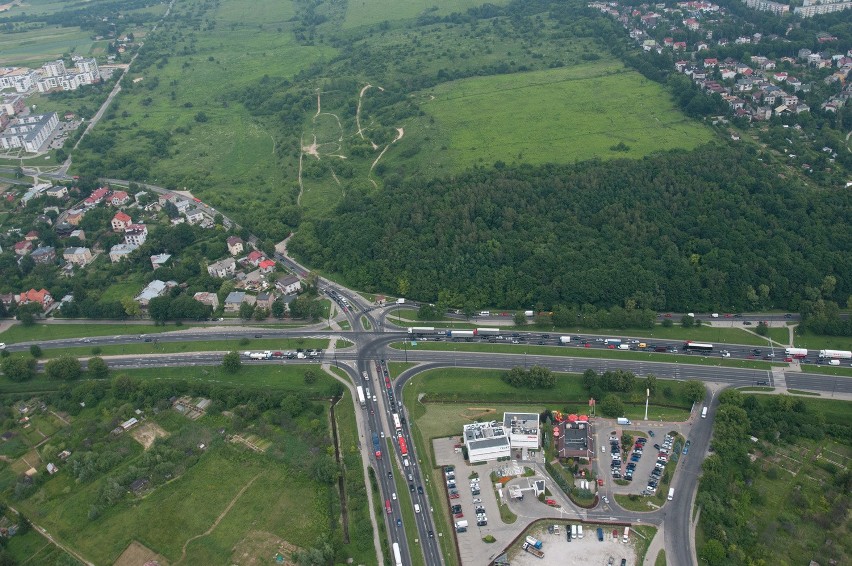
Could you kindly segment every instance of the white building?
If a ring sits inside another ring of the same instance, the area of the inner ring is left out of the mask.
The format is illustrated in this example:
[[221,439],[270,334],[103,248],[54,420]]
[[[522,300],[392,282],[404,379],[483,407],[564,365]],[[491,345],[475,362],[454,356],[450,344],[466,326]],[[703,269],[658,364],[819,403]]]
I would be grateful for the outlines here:
[[58,125],[58,115],[54,112],[49,114],[25,116],[14,120],[0,136],[0,146],[4,149],[23,148],[26,152],[36,153],[44,143],[53,133]]
[[145,287],[135,299],[142,307],[147,307],[151,300],[165,294],[169,287],[169,286],[166,282],[159,280],[153,280]]
[[841,11],[852,8],[852,0],[804,0],[803,6],[794,8],[794,13],[801,17],[813,17],[813,16]]
[[110,249],[109,256],[112,263],[116,263],[120,261],[138,248],[140,246],[125,244],[116,244]]
[[234,274],[236,268],[236,264],[233,258],[227,258],[208,265],[207,271],[211,277],[224,278]]
[[140,246],[145,243],[148,234],[147,227],[143,224],[130,224],[125,230],[125,243],[131,245]]
[[63,76],[67,73],[65,65],[63,60],[60,59],[46,63],[42,66],[42,72],[44,77],[56,77]]
[[511,456],[511,449],[508,438],[501,424],[496,421],[488,423],[474,423],[463,426],[463,436],[464,444],[467,450],[470,464],[489,461]]
[[538,449],[540,446],[539,415],[536,413],[512,413],[504,412],[503,427],[508,433],[510,444],[513,449]]

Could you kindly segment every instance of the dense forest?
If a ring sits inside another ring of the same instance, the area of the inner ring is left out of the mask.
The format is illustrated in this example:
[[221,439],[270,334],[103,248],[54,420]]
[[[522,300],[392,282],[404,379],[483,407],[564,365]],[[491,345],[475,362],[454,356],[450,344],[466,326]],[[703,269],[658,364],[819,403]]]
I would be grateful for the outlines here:
[[[745,152],[712,144],[693,152],[674,152],[638,161],[588,162],[570,166],[512,167],[499,163],[492,168],[479,168],[453,178],[388,183],[383,191],[368,194],[350,190],[331,218],[302,224],[290,247],[304,262],[341,275],[357,288],[392,291],[425,301],[437,299],[440,292],[449,304],[499,305],[507,307],[552,306],[558,304],[622,305],[629,300],[638,308],[689,310],[795,308],[815,290],[823,289],[823,298],[844,304],[852,289],[848,250],[852,248],[850,193],[814,190],[779,176],[777,171]],[[828,287],[822,285],[828,275],[837,283]]]

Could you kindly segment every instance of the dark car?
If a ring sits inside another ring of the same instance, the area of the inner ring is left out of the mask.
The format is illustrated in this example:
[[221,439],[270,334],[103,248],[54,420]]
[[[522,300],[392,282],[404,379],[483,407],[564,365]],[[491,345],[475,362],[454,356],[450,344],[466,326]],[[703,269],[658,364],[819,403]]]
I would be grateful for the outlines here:
[[392,479],[393,477],[392,471],[388,471],[387,474],[389,479]]
[[423,488],[422,486],[418,486],[417,488],[417,492],[420,494],[423,494]]
[[255,334],[254,337],[257,338],[262,338],[262,334]]
[[397,519],[397,523],[396,521],[397,527],[401,527],[402,526],[402,522],[401,519]]
[[434,538],[434,535],[432,530],[429,530],[428,533],[429,538]]
[[414,492],[415,491],[415,487],[414,487],[413,483],[411,483],[409,484],[410,492]]

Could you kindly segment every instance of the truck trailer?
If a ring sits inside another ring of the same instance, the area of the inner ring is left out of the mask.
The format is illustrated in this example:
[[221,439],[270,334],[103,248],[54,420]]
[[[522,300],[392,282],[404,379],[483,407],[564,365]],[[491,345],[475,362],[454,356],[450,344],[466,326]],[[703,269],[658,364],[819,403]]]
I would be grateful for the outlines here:
[[447,337],[454,338],[472,338],[476,336],[476,330],[449,330],[446,334]]
[[840,359],[852,359],[852,351],[832,350],[819,350],[819,358]]
[[544,553],[540,550],[526,542],[523,545],[523,549],[529,553],[539,558],[544,558]]

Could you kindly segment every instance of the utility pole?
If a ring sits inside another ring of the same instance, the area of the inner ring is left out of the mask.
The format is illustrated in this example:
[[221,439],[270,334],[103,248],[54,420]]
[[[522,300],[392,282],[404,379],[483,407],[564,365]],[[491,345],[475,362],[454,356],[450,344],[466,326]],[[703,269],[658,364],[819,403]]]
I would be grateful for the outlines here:
[[644,420],[648,421],[648,413],[649,397],[650,393],[649,388],[646,388],[646,400],[645,413]]

